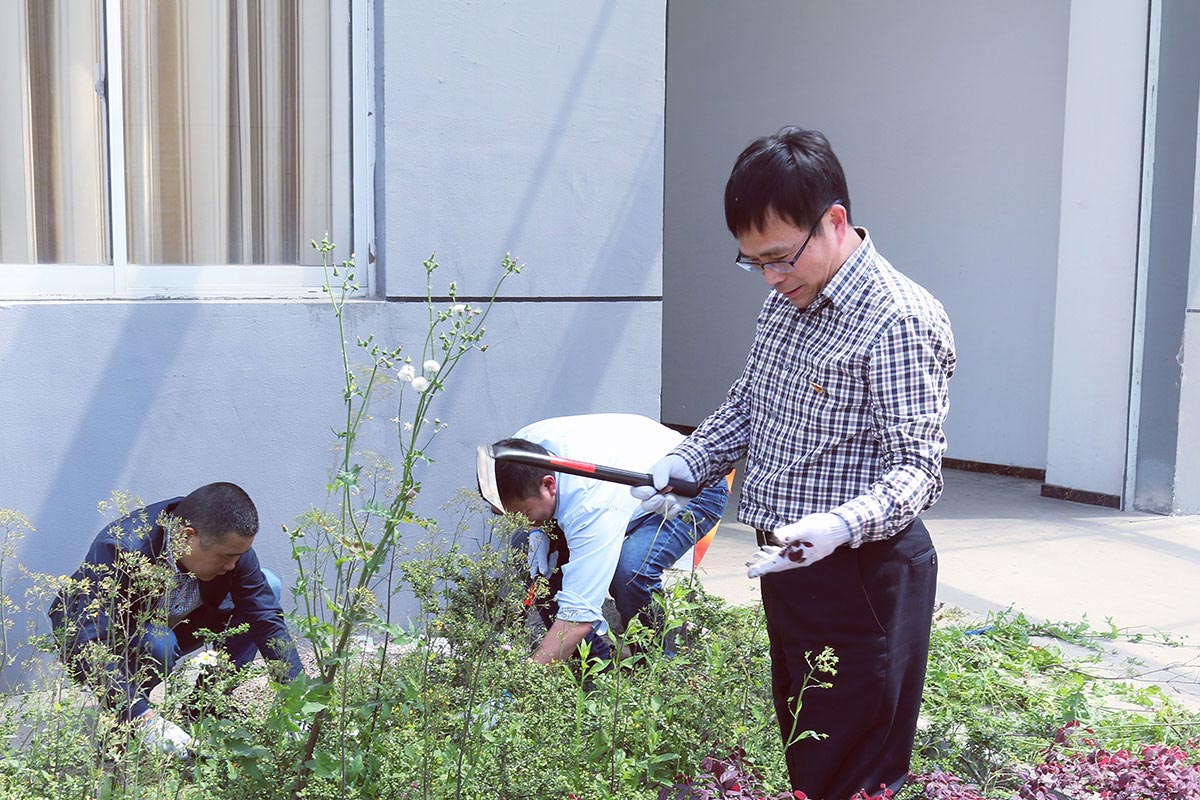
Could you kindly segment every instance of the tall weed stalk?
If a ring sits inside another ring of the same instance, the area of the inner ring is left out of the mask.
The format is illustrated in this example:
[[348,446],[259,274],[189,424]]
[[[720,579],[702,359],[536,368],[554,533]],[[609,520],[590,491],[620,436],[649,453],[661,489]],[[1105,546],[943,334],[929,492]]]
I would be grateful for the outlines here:
[[[413,505],[421,490],[416,468],[428,460],[424,451],[442,427],[438,419],[430,420],[431,406],[466,352],[484,349],[485,321],[503,282],[522,268],[510,255],[503,260],[502,273],[488,302],[480,309],[457,301],[455,284],[450,284],[450,308],[438,309],[432,297],[432,277],[438,266],[434,256],[425,261],[427,333],[417,358],[376,342],[373,335],[356,340],[359,362],[347,340],[345,307],[358,290],[352,259],[333,264],[334,245],[326,237],[312,245],[321,254],[326,276],[325,287],[337,324],[341,348],[343,423],[336,433],[341,445],[338,468],[328,488],[334,511],[306,528],[318,541],[303,542],[304,527],[293,533],[293,553],[301,578],[300,597],[304,610],[300,626],[316,655],[320,673],[303,708],[315,713],[300,753],[300,769],[292,790],[298,796],[314,769],[327,776],[335,768],[348,781],[346,752],[343,748],[335,764],[313,758],[329,716],[335,679],[351,658],[354,633],[373,630],[390,639],[389,615],[381,615],[375,592],[382,572],[390,585],[397,544],[406,525],[431,530],[435,522],[414,513]],[[391,493],[364,495],[364,468],[356,445],[366,420],[374,391],[393,372],[402,385],[394,423],[400,456],[398,477]],[[313,556],[331,555],[332,577],[328,583],[322,570],[312,568]]]

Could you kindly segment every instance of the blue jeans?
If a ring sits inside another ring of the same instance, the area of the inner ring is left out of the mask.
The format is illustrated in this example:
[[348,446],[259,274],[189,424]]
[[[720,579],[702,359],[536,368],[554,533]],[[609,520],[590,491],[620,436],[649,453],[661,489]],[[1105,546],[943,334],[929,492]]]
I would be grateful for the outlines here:
[[[131,650],[140,664],[131,665],[131,674],[136,674],[139,667],[144,669],[143,691],[148,692],[165,678],[174,668],[180,659],[203,646],[204,640],[197,636],[197,632],[204,629],[217,633],[245,622],[233,607],[231,597],[227,596],[215,612],[202,606],[191,613],[187,620],[172,628],[154,625],[148,627],[134,638]],[[247,631],[224,639],[215,646],[225,651],[232,663],[239,668],[251,662],[259,651],[251,632]],[[282,581],[270,570],[262,568],[264,576],[278,603],[282,594]]]
[[721,480],[715,485],[705,489],[687,505],[683,513],[669,521],[656,514],[643,519],[626,536],[610,589],[623,624],[627,626],[636,615],[649,627],[654,627],[652,599],[654,594],[661,593],[663,572],[674,564],[721,520],[730,496],[725,481]]

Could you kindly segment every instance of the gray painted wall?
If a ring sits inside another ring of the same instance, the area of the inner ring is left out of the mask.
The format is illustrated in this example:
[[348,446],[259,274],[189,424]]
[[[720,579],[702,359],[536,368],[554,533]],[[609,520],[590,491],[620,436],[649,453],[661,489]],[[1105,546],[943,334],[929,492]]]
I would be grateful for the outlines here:
[[386,285],[390,296],[412,295],[421,260],[436,248],[462,291],[477,295],[492,285],[504,252],[514,252],[537,268],[506,293],[525,296],[657,296],[661,294],[665,1],[622,3],[594,0],[564,5],[547,1],[493,3],[460,1],[449,3],[390,2],[385,5],[381,61],[388,86],[384,117]]
[[[1175,491],[1175,513],[1200,514],[1200,354],[1200,262],[1200,219],[1193,217],[1191,225],[1190,263],[1185,317],[1184,344],[1179,356],[1182,369],[1180,384],[1180,410]],[[1200,159],[1197,159],[1193,185],[1193,197],[1200,197]],[[1196,149],[1200,152],[1200,132],[1198,132]]]
[[832,4],[763,0],[753,3],[672,3],[669,18],[665,209],[663,420],[694,425],[719,404],[744,362],[766,285],[731,264],[737,245],[725,229],[721,204],[724,184],[737,153],[752,139],[791,123],[827,133],[847,172],[856,224],[867,226],[884,256],[943,300],[954,324],[959,356],[947,429],[952,457],[1030,467],[1045,466],[1058,240],[1069,4],[1066,0],[966,4],[953,0],[890,4],[861,0]]
[[[426,471],[419,512],[438,517],[440,504],[462,486],[473,486],[474,447],[545,416],[593,411],[658,413],[661,363],[661,181],[665,4],[577,3],[568,14],[555,2],[486,4],[463,1],[433,4],[378,3],[377,211],[380,269],[393,296],[424,294],[423,258],[436,249],[444,266],[436,275],[442,290],[455,277],[464,295],[491,288],[505,250],[521,254],[528,271],[511,282],[488,324],[491,350],[465,359],[435,413],[450,424],[429,453],[439,462]],[[279,525],[323,500],[340,403],[339,357],[333,316],[323,304],[297,301],[118,302],[0,303],[0,476],[0,506],[23,511],[39,529],[17,554],[34,571],[70,572],[103,522],[94,508],[115,489],[132,490],[149,502],[185,492],[209,480],[232,480],[245,486],[259,505],[263,531],[255,548],[287,581],[293,574]],[[415,344],[423,339],[425,311],[419,303],[366,300],[349,306],[349,335],[376,333],[384,342]],[[382,400],[364,445],[395,457],[385,421],[396,413]],[[632,298],[606,303],[607,294]]]
[[[1173,512],[1179,514],[1200,514],[1200,358],[1194,354],[1200,353],[1200,303],[1193,303],[1187,313],[1185,327],[1184,352],[1193,354],[1190,360],[1184,360],[1184,372],[1181,384],[1181,408],[1177,457],[1176,487]],[[1193,255],[1192,264],[1193,279],[1200,271],[1200,261]]]
[[1169,514],[1174,506],[1180,413],[1186,413],[1180,404],[1183,341],[1192,232],[1195,205],[1194,180],[1196,165],[1197,119],[1200,84],[1200,55],[1194,45],[1200,29],[1200,6],[1191,0],[1165,0],[1162,5],[1162,32],[1160,48],[1154,164],[1154,177],[1148,261],[1144,340],[1134,506],[1143,510]]

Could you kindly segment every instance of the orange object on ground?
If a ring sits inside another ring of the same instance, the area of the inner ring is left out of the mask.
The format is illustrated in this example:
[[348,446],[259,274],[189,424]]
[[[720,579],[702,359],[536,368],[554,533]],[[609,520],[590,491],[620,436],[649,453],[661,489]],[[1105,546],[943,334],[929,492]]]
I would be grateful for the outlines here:
[[[719,520],[701,539],[696,542],[693,551],[692,566],[694,567],[699,565],[703,559],[709,547],[714,539],[720,524]],[[731,470],[726,477],[727,485],[731,493],[736,470]]]

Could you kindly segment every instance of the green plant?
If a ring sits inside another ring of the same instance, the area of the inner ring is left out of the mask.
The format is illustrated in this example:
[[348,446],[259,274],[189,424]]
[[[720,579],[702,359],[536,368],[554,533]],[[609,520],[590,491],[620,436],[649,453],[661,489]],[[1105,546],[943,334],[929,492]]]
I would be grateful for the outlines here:
[[675,584],[663,599],[664,628],[680,630],[675,657],[663,656],[660,633],[633,623],[622,642],[653,645],[613,664],[589,658],[585,652],[577,663],[541,667],[528,658],[530,637],[523,615],[510,613],[513,606],[500,607],[483,623],[472,585],[500,579],[496,594],[522,606],[521,571],[510,555],[488,544],[468,558],[447,541],[443,550],[420,560],[414,585],[428,588],[423,603],[440,611],[430,621],[437,638],[427,638],[407,660],[409,675],[429,675],[410,684],[407,708],[414,712],[408,724],[398,721],[388,729],[389,767],[385,791],[412,798],[489,797],[649,798],[681,772],[693,772],[701,756],[725,741],[763,754],[765,780],[784,786],[785,777],[768,684],[769,667],[761,610],[730,607],[708,595],[691,579]]
[[0,671],[6,669],[12,661],[13,657],[10,649],[9,634],[14,622],[14,615],[19,608],[9,593],[11,585],[17,546],[26,535],[34,530],[26,517],[10,509],[0,509]]
[[[429,420],[431,405],[466,352],[481,348],[490,301],[481,310],[457,301],[455,285],[450,286],[451,307],[439,311],[432,297],[432,276],[438,265],[433,257],[425,261],[428,328],[416,363],[401,347],[388,348],[377,343],[373,335],[357,339],[358,352],[365,358],[361,367],[352,360],[344,313],[346,302],[358,291],[352,259],[332,264],[333,245],[327,237],[311,245],[320,252],[326,273],[324,292],[328,293],[340,336],[343,383],[344,422],[335,432],[341,444],[341,457],[329,489],[333,512],[310,517],[308,524],[292,531],[293,551],[300,575],[296,595],[303,609],[299,626],[315,652],[320,673],[300,710],[313,715],[299,757],[301,765],[291,791],[299,795],[313,771],[324,778],[337,773],[343,786],[369,778],[368,764],[361,762],[342,744],[332,756],[316,752],[333,703],[348,709],[345,683],[340,699],[334,695],[335,679],[351,657],[354,634],[373,631],[384,637],[378,670],[385,668],[392,629],[389,610],[397,543],[406,525],[432,531],[435,521],[414,514],[413,507],[420,490],[416,467],[428,460],[424,452],[441,427],[439,419]],[[398,477],[386,487],[376,480],[365,494],[364,467],[356,446],[376,389],[394,368],[402,385],[394,423],[400,459]],[[505,280],[522,268],[506,255],[492,301]],[[382,613],[376,593],[382,576],[388,592]],[[341,741],[345,743],[347,712],[336,716]],[[415,394],[415,408],[405,415],[407,396]],[[370,725],[373,729],[379,714],[372,712]]]
[[[428,528],[410,549],[400,548],[398,585],[415,594],[421,611],[410,625],[370,626],[377,640],[356,639],[331,687],[328,716],[301,797],[316,798],[574,798],[588,800],[668,797],[778,797],[788,785],[770,693],[768,648],[761,608],[731,607],[706,593],[693,575],[678,581],[662,596],[659,630],[633,623],[617,644],[634,645],[633,654],[610,665],[593,659],[543,668],[528,659],[531,634],[524,610],[524,559],[506,547],[514,520],[486,517],[473,493],[464,493],[439,514],[448,525]],[[1125,703],[1150,702],[1144,709],[1115,708],[1112,681],[1086,680],[1089,662],[1069,660],[1040,636],[1048,628],[1006,613],[982,628],[958,618],[939,625],[934,634],[925,711],[929,723],[918,736],[920,785],[928,797],[998,799],[1023,787],[1055,738],[1057,719],[1084,708],[1096,727],[1080,755],[1061,750],[1058,760],[1082,775],[1092,768],[1091,752],[1121,755],[1122,749],[1101,742],[1194,736],[1197,720],[1147,690],[1117,691]],[[299,682],[267,692],[254,707],[230,703],[222,715],[196,724],[208,758],[183,767],[126,747],[127,732],[63,688],[57,699],[29,698],[54,735],[26,739],[23,747],[0,749],[0,795],[20,799],[92,796],[143,800],[180,797],[292,798],[302,742],[296,740],[312,688]],[[663,636],[674,634],[676,656],[663,656]],[[6,717],[0,732],[15,733],[15,715]],[[187,702],[187,689],[179,689],[169,702]],[[981,786],[978,792],[935,766]],[[1085,643],[1087,634],[1075,626],[1072,641]],[[248,676],[221,673],[219,679],[240,682]]]
[[[1079,623],[1035,623],[1012,611],[991,615],[983,625],[953,615],[933,629],[920,728],[915,741],[914,773],[950,772],[986,792],[1016,791],[1023,771],[1039,763],[1061,728],[1080,723],[1094,730],[1097,742],[1114,749],[1129,748],[1148,741],[1180,745],[1200,732],[1200,720],[1155,687],[1137,687],[1128,682],[1105,678],[1092,671],[1102,642],[1111,641],[1113,627],[1095,632],[1085,620]],[[1041,637],[1051,637],[1085,647],[1088,655],[1073,658]]]
[[[44,787],[45,796],[74,796],[89,792],[116,796],[118,792],[134,796],[160,788],[163,768],[169,757],[129,744],[135,724],[119,720],[115,714],[128,702],[125,689],[157,681],[158,665],[145,657],[137,632],[167,624],[167,605],[158,601],[174,587],[176,549],[167,548],[157,556],[148,556],[140,547],[156,524],[166,529],[173,548],[183,539],[176,534],[182,522],[166,515],[151,521],[141,501],[126,493],[114,493],[112,500],[100,504],[101,513],[130,519],[126,527],[113,526],[112,560],[85,564],[78,574],[70,578],[31,574],[28,610],[39,620],[52,598],[58,597],[64,610],[61,628],[50,634],[32,636],[34,647],[57,658],[48,665],[35,654],[25,671],[36,672],[49,666],[49,674],[39,684],[41,690],[12,698],[5,721],[10,732],[4,762],[12,774],[21,776],[31,787]],[[163,700],[168,707],[175,703],[173,686],[166,687]],[[96,697],[106,697],[110,712],[97,704]]]

